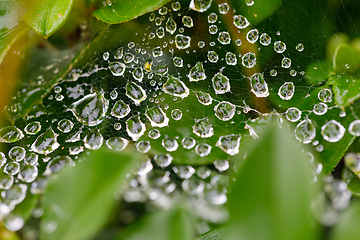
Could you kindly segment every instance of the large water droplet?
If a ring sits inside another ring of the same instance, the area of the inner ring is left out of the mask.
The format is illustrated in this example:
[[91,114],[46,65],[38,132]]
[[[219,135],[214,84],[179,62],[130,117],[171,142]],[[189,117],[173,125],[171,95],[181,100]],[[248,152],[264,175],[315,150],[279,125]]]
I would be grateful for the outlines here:
[[327,112],[328,108],[328,107],[325,103],[321,102],[316,104],[315,103],[313,110],[314,114],[319,115],[323,115]]
[[25,133],[30,135],[34,135],[38,133],[41,129],[41,125],[40,122],[36,121],[34,122],[32,122],[26,125],[26,127],[24,129]]
[[181,34],[177,34],[175,37],[175,44],[178,49],[185,49],[189,47],[190,47],[191,38],[188,36],[183,35]]
[[269,96],[269,93],[268,86],[264,78],[264,75],[261,73],[256,73],[249,78],[251,87],[251,91],[255,94],[256,97],[265,97]]
[[151,129],[150,131],[149,129],[148,136],[148,137],[154,139],[158,139],[161,135],[160,131],[157,129]]
[[120,62],[118,62],[114,61],[116,62],[112,62],[109,64],[109,68],[111,72],[114,76],[122,76],[124,74],[126,67],[126,65]]
[[213,0],[191,0],[189,7],[191,9],[198,12],[204,12],[210,8],[212,1]]
[[193,19],[191,17],[187,16],[183,16],[182,21],[184,25],[184,26],[189,28],[193,27]]
[[187,97],[189,94],[189,90],[185,84],[180,80],[171,75],[169,75],[167,81],[163,86],[163,91],[168,94],[178,97],[183,98]]
[[330,120],[330,121],[324,124],[321,128],[321,133],[324,139],[329,142],[337,142],[343,138],[345,132],[345,128],[338,122],[334,120]]
[[220,31],[218,38],[217,38],[220,43],[224,45],[230,44],[231,40],[231,37],[229,33],[225,31],[221,32]]
[[239,151],[240,142],[241,136],[233,134],[229,135],[219,137],[219,138],[216,144],[219,148],[228,154],[232,156],[238,153]]
[[171,111],[171,117],[175,120],[177,121],[181,119],[182,117],[182,111],[179,109],[175,109]]
[[196,120],[195,119],[195,123],[192,128],[193,128],[193,133],[202,138],[208,138],[214,135],[214,130],[211,123],[210,123],[208,118],[206,117],[204,117],[204,118]]
[[208,23],[215,23],[217,21],[218,17],[216,13],[211,13],[209,14],[207,20],[208,18]]
[[7,204],[8,205],[16,205],[22,202],[25,198],[27,189],[27,185],[23,184],[17,184],[15,185],[14,185],[8,189],[1,192],[1,196],[3,199],[3,203]]
[[219,58],[217,53],[216,52],[211,50],[212,51],[208,51],[207,58],[208,56],[208,60],[212,63],[216,63],[217,62]]
[[11,143],[21,140],[24,136],[23,132],[18,128],[14,126],[8,126],[0,129],[0,142]]
[[102,135],[101,134],[98,129],[95,129],[94,131],[87,134],[84,139],[84,146],[89,149],[93,150],[97,150],[98,149],[102,146],[104,139]]
[[146,131],[146,127],[144,123],[142,123],[139,116],[133,116],[133,117],[127,120],[126,123],[126,130],[128,134],[132,139],[133,141],[137,141],[144,133]]
[[53,175],[51,174],[55,173],[59,172],[65,168],[75,166],[75,162],[68,156],[56,156],[56,157],[49,161],[47,165],[46,169],[43,174],[46,176]]
[[95,126],[101,123],[104,119],[108,108],[109,102],[104,96],[104,92],[100,91],[99,95],[95,93],[87,95],[78,101],[72,104],[72,108],[70,109],[78,121],[83,124],[89,126]]
[[258,40],[259,36],[259,31],[257,29],[253,29],[251,30],[247,33],[246,38],[249,43],[253,44]]
[[205,80],[206,78],[205,71],[202,62],[197,62],[194,67],[193,66],[189,72],[188,77],[190,82],[193,81],[197,82],[198,81]]
[[195,153],[201,157],[204,157],[210,154],[212,148],[209,144],[205,143],[202,143],[198,144],[195,148]]
[[22,147],[18,146],[14,146],[16,147],[11,148],[8,153],[10,159],[14,161],[20,162],[21,161],[25,158],[26,152],[26,150]]
[[134,79],[140,82],[142,82],[144,75],[142,67],[137,67],[137,69],[136,67],[132,73]]
[[0,189],[8,189],[13,185],[14,181],[14,177],[11,175],[3,174],[3,172],[0,176]]
[[260,42],[263,46],[267,46],[270,45],[271,41],[271,37],[266,33],[262,33],[264,34],[261,34],[260,38]]
[[300,120],[302,112],[297,108],[293,107],[289,108],[286,112],[286,117],[289,121],[294,122],[298,122],[296,121]]
[[322,89],[318,94],[318,99],[323,102],[331,102],[332,100],[332,93],[330,89]]
[[295,87],[293,83],[291,82],[286,82],[279,88],[278,95],[279,97],[284,100],[290,100],[293,96],[295,91]]
[[168,151],[171,152],[176,151],[178,147],[178,143],[177,143],[176,139],[169,137],[166,136],[162,141],[161,143],[164,148]]
[[160,107],[152,107],[154,108],[147,109],[145,114],[148,119],[150,120],[151,126],[156,127],[164,127],[168,125],[169,119],[164,112]]
[[227,14],[230,9],[229,5],[227,4],[229,3],[222,3],[218,5],[219,11],[221,14]]
[[247,18],[243,17],[245,16],[239,15],[234,15],[233,19],[233,23],[237,28],[242,29],[243,29],[250,25],[250,24],[247,19]]
[[169,154],[159,154],[155,155],[153,159],[154,159],[154,161],[159,167],[163,168],[168,167],[171,163],[173,159],[171,155]]
[[278,53],[283,53],[286,49],[286,44],[280,41],[276,41],[274,44],[274,50]]
[[179,57],[175,56],[173,59],[173,62],[176,67],[183,67],[183,59]]
[[20,164],[16,162],[10,162],[5,165],[3,170],[4,172],[5,173],[12,176],[18,173],[20,169]]
[[64,133],[66,133],[70,132],[73,128],[74,125],[73,122],[67,119],[63,119],[58,122],[58,127],[57,125],[58,130]]
[[136,148],[139,152],[143,153],[147,153],[151,148],[150,142],[148,141],[141,141],[136,144]]
[[315,138],[316,134],[316,129],[314,125],[311,120],[307,119],[306,119],[302,121],[296,126],[295,131],[294,129],[296,139],[297,139],[305,144],[311,143],[311,141]]
[[33,182],[37,177],[38,175],[38,171],[37,167],[30,165],[23,165],[20,169],[18,177],[21,181],[23,181],[27,183]]
[[34,153],[27,153],[24,159],[24,161],[26,164],[33,165],[37,165],[38,163],[38,155]]
[[165,36],[165,31],[163,27],[159,27],[156,31],[156,35],[159,36],[157,37],[161,39],[162,38]]
[[187,137],[182,139],[182,144],[183,148],[188,149],[190,149],[194,147],[196,143],[196,140],[194,138],[190,137]]
[[212,78],[213,88],[216,94],[223,94],[227,92],[230,92],[230,82],[229,78],[222,74],[222,72],[219,72]]
[[127,139],[120,137],[112,137],[107,140],[106,139],[106,144],[108,148],[117,151],[123,151],[121,150],[125,149],[129,142]]
[[247,68],[251,68],[255,66],[256,64],[256,57],[255,53],[249,52],[245,54],[242,57],[242,65]]
[[171,34],[172,34],[176,31],[177,25],[175,21],[174,21],[172,17],[169,17],[166,23],[166,31],[170,33]]
[[145,100],[147,97],[146,93],[142,87],[130,81],[130,82],[127,83],[125,87],[126,91],[126,96],[130,98],[134,102],[136,106],[139,106],[141,102]]
[[125,54],[123,59],[126,64],[131,63],[134,59],[135,58],[133,54],[131,53],[127,53]]
[[210,95],[210,94],[199,91],[195,93],[199,102],[202,104],[207,106],[212,104],[213,99]]
[[117,60],[122,58],[123,56],[123,51],[124,53],[123,47],[120,47],[116,52],[114,55],[114,58],[117,59]]
[[235,114],[236,110],[234,105],[226,101],[221,101],[223,102],[220,102],[214,107],[215,115],[217,118],[223,121],[227,121],[233,118]]
[[118,100],[114,105],[111,111],[111,115],[119,119],[122,118],[126,117],[130,112],[131,110],[129,105],[124,103],[123,100]]
[[174,173],[175,173],[182,179],[187,179],[191,177],[195,172],[195,170],[192,166],[188,165],[181,165],[177,166],[174,166],[173,169]]
[[290,59],[286,57],[284,57],[281,62],[281,66],[284,68],[290,68],[291,66],[291,59]]
[[57,134],[53,131],[51,127],[45,131],[45,132],[38,136],[38,137],[35,141],[31,146],[31,151],[33,151],[39,154],[48,154],[56,150],[60,145],[57,141],[58,134]]

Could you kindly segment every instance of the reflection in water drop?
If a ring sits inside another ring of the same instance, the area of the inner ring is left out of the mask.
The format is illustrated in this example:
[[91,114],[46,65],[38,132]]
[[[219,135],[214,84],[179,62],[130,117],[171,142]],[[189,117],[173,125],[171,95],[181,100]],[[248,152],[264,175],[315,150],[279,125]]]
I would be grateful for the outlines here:
[[212,79],[213,88],[216,94],[223,94],[227,92],[230,92],[230,82],[229,78],[225,76],[222,72],[218,72],[220,73],[215,74],[213,78]]
[[145,114],[146,116],[149,120],[151,124],[151,126],[156,127],[164,127],[168,125],[169,119],[164,112],[160,107],[152,107],[154,108],[147,109]]
[[126,96],[130,98],[135,104],[137,106],[139,106],[141,102],[145,100],[147,97],[145,90],[140,86],[138,85],[133,82],[128,82],[125,87],[126,91]]
[[191,9],[198,12],[204,12],[210,8],[212,1],[213,0],[191,0],[189,7]]
[[85,148],[91,149],[92,150],[96,150],[100,148],[102,146],[104,138],[103,137],[97,128],[95,131],[91,132],[85,136],[84,140],[84,144]]
[[208,138],[214,135],[214,130],[211,123],[210,123],[208,118],[206,117],[205,117],[202,119],[195,120],[195,123],[192,128],[193,128],[193,133],[202,138]]
[[355,121],[351,122],[348,129],[349,133],[353,135],[354,136],[360,136],[360,120],[353,120]]
[[300,110],[294,107],[289,108],[286,112],[286,116],[287,120],[291,121],[292,122],[296,122],[301,119],[301,114],[302,114]]
[[290,100],[293,96],[295,91],[295,87],[293,83],[291,82],[286,82],[279,88],[278,95],[282,100]]
[[40,122],[36,121],[34,122],[32,122],[26,125],[26,127],[24,129],[25,133],[30,135],[34,135],[38,133],[41,129],[41,125]]
[[207,106],[212,104],[212,100],[213,100],[211,96],[210,95],[210,94],[199,91],[195,93],[199,102],[204,105]]
[[249,78],[251,87],[251,92],[253,92],[254,93],[256,97],[265,97],[269,96],[269,93],[268,86],[264,78],[264,75],[261,73],[256,73]]
[[117,151],[123,151],[121,150],[125,149],[129,142],[127,139],[120,137],[112,137],[107,140],[106,139],[106,144],[108,148]]
[[168,94],[178,97],[183,98],[187,97],[189,94],[189,90],[183,82],[177,78],[171,75],[169,75],[167,81],[163,86],[163,91]]
[[190,137],[187,137],[182,139],[182,144],[183,148],[188,149],[190,149],[194,147],[196,143],[196,140],[194,138]]
[[345,133],[345,128],[338,122],[334,120],[330,120],[330,121],[324,124],[321,128],[321,133],[324,139],[329,142],[337,142],[340,140],[341,140]]
[[233,134],[229,135],[219,137],[219,138],[216,144],[219,148],[228,154],[232,156],[235,155],[239,152],[240,142],[241,136]]
[[311,141],[315,138],[316,134],[316,129],[314,125],[310,119],[304,119],[306,120],[301,121],[296,127],[294,131],[295,133],[295,137],[300,141],[305,144],[311,143]]
[[24,136],[23,132],[18,128],[14,126],[8,126],[0,129],[0,142],[11,143],[16,142],[22,139]]
[[195,148],[195,153],[201,157],[204,157],[210,154],[212,148],[209,144],[205,143],[202,143],[198,144]]
[[45,132],[38,136],[38,137],[35,141],[31,146],[30,150],[35,152],[39,154],[48,154],[56,150],[60,145],[57,141],[58,134],[57,134],[53,131],[51,127],[45,131]]
[[142,123],[139,116],[133,116],[133,117],[127,120],[126,123],[126,130],[129,136],[130,137],[131,137],[133,141],[137,141],[144,133],[146,131],[146,127],[144,123]]
[[235,114],[236,110],[234,105],[226,101],[221,101],[223,102],[219,102],[214,108],[215,116],[219,119],[223,121],[227,121],[233,118]]

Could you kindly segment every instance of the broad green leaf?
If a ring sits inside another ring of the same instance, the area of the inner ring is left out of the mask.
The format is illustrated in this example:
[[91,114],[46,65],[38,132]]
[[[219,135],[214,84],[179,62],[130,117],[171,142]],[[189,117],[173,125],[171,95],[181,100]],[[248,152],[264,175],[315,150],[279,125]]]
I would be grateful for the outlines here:
[[133,19],[144,14],[155,10],[170,1],[168,0],[147,0],[149,1],[135,0],[130,1],[122,0],[109,0],[107,6],[101,6],[100,8],[93,12],[93,15],[100,20],[111,24],[115,24],[128,21]]
[[55,240],[66,239],[71,239],[78,240],[91,238],[102,228],[112,214],[112,210],[116,202],[114,195],[117,189],[126,182],[126,176],[137,164],[143,157],[140,155],[129,152],[117,152],[102,148],[102,149],[92,152],[83,160],[74,167],[66,169],[50,181],[44,195],[42,206],[44,210],[44,214],[41,220],[41,235],[40,239],[51,239]]
[[350,205],[340,217],[338,222],[332,230],[330,234],[330,239],[333,240],[358,240],[360,235],[360,230],[359,226],[360,222],[360,202],[358,201],[353,201]]
[[350,190],[353,196],[360,197],[360,180],[358,176],[347,167],[344,167],[342,174],[342,178],[347,184],[348,190]]
[[33,28],[37,33],[47,38],[56,31],[63,25],[70,13],[73,4],[73,0],[59,0],[45,1],[37,0],[29,10],[24,14],[23,18],[27,24]]
[[226,230],[224,229],[218,229],[207,232],[196,238],[195,240],[226,240],[225,233]]
[[349,44],[343,43],[337,47],[333,56],[332,62],[333,64],[333,70],[338,73],[353,73],[357,71],[360,67],[360,51]]
[[[248,1],[242,0],[244,1],[233,1],[234,8],[239,10],[238,14],[241,14],[247,18],[252,24],[256,24],[261,22],[269,17],[274,14],[281,4],[282,0],[262,0]],[[247,6],[246,2],[252,3],[254,4],[250,6],[252,7],[247,7]]]
[[[337,105],[344,108],[354,103],[354,101],[360,98],[360,78],[358,77],[354,77],[346,75],[338,75],[330,78],[330,80],[333,86],[334,98],[335,101]],[[360,56],[360,51],[359,54]]]
[[329,77],[331,73],[331,65],[329,62],[323,61],[314,61],[308,66],[305,72],[306,72],[305,79],[311,84],[320,84],[328,80]]
[[230,210],[229,233],[229,239],[265,239],[288,240],[315,239],[317,234],[311,225],[312,217],[310,206],[316,189],[316,184],[311,184],[312,179],[306,156],[300,152],[302,151],[297,147],[297,143],[289,133],[283,129],[279,129],[276,123],[271,123],[258,140],[253,140],[252,147],[248,151],[245,162],[239,170],[238,176],[231,189],[231,192],[228,197],[228,205]]
[[194,239],[195,233],[194,220],[190,214],[186,210],[179,206],[175,206],[169,210],[161,210],[157,212],[147,215],[140,220],[119,236],[118,240],[146,240],[150,238],[158,240],[190,240]]

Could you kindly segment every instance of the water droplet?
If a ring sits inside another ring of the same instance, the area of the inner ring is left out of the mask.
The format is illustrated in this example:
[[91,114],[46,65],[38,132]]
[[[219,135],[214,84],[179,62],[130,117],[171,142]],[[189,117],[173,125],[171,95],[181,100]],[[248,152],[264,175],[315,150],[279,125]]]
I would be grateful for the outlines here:
[[70,132],[73,128],[74,125],[73,122],[67,119],[63,119],[59,121],[57,126],[58,130],[64,133],[66,133]]
[[253,44],[258,40],[259,36],[259,31],[257,29],[253,29],[251,30],[247,33],[246,38],[249,43]]
[[177,121],[181,119],[182,117],[182,111],[179,109],[175,109],[171,111],[171,117],[175,120]]
[[143,69],[141,67],[137,67],[137,69],[136,67],[132,73],[134,79],[140,82],[142,82],[142,80],[144,76]]
[[18,128],[14,126],[8,126],[0,129],[0,142],[11,143],[16,142],[22,139],[24,136],[23,132]]
[[182,139],[182,144],[183,148],[188,149],[190,149],[194,147],[196,143],[196,140],[194,138],[190,137],[187,137]]
[[204,48],[205,46],[205,42],[203,41],[199,41],[198,44],[199,49],[200,48]]
[[95,126],[101,123],[105,118],[106,113],[108,108],[109,102],[104,96],[104,92],[101,90],[99,94],[95,93],[84,96],[83,98],[72,104],[71,110],[73,114],[79,122],[87,126]]
[[30,135],[34,135],[38,133],[41,129],[41,125],[40,122],[36,121],[28,124],[27,124],[25,128],[24,129],[25,133]]
[[[116,52],[114,55],[114,58],[118,60],[122,58],[123,56],[123,51],[124,53],[123,47],[120,47]],[[154,15],[153,15],[154,17],[156,16]]]
[[163,7],[159,9],[159,14],[162,15],[166,15],[168,10],[167,7]]
[[179,57],[174,57],[173,60],[175,66],[178,67],[183,67],[183,59]]
[[322,89],[318,94],[318,99],[323,102],[331,102],[332,100],[332,94],[331,90],[327,89]]
[[283,53],[286,49],[286,44],[280,41],[276,41],[274,44],[274,50],[278,53]]
[[173,4],[172,2],[172,6],[171,4],[173,11],[179,11],[181,7],[181,6],[179,2],[174,2]]
[[180,165],[178,166],[174,166],[173,169],[174,173],[175,173],[182,179],[187,179],[191,177],[195,172],[195,170],[192,166],[188,165]]
[[[18,231],[23,227],[24,223],[24,219],[21,217],[16,215],[10,214],[6,216],[5,216],[3,220],[3,222],[5,226],[8,230],[13,231],[13,232]],[[4,234],[6,235],[5,232]]]
[[159,27],[156,31],[156,35],[159,36],[157,37],[161,39],[162,38],[165,36],[165,31],[163,27]]
[[148,133],[148,136],[153,139],[158,139],[161,135],[159,130],[155,129],[151,129]]
[[120,137],[112,137],[107,140],[106,139],[106,144],[108,148],[117,151],[121,151],[125,149],[129,142],[127,139]]
[[296,121],[300,120],[301,116],[301,111],[298,109],[294,107],[289,108],[286,112],[286,117],[289,121],[294,122],[298,122]]
[[183,98],[187,97],[189,94],[189,90],[185,84],[180,80],[171,75],[169,75],[167,81],[163,86],[163,91],[168,94],[178,97]]
[[81,140],[81,137],[80,136],[82,132],[82,130],[80,130],[75,133],[69,136],[65,141],[66,142],[76,142]]
[[33,182],[37,177],[38,175],[38,171],[37,167],[30,165],[23,165],[20,169],[18,176],[18,178],[22,181],[26,182],[27,183]]
[[191,0],[189,7],[191,9],[198,12],[204,12],[210,8],[212,1],[213,0]]
[[43,175],[48,176],[61,171],[62,170],[66,168],[75,166],[75,162],[68,156],[56,156],[56,157],[49,161],[47,165],[46,169],[43,174]]
[[168,66],[165,64],[161,66],[159,65],[157,66],[155,71],[157,75],[161,76],[165,76],[168,72]]
[[247,68],[251,68],[255,66],[256,64],[256,57],[255,53],[249,52],[245,54],[244,54],[242,58],[242,65]]
[[166,31],[170,33],[171,35],[175,32],[177,28],[177,24],[176,23],[173,19],[172,17],[169,17],[166,23]]
[[46,155],[56,150],[60,145],[57,141],[58,134],[57,134],[53,131],[51,127],[45,131],[45,132],[38,136],[34,143],[31,146],[31,151],[35,152],[39,154],[44,154]]
[[215,115],[217,118],[223,121],[227,121],[233,118],[236,112],[235,105],[231,104],[232,103],[225,101],[221,101],[223,102],[220,102],[214,107]]
[[207,20],[208,18],[208,23],[215,23],[217,21],[218,17],[216,13],[211,13],[209,14]]
[[229,5],[226,3],[222,3],[218,5],[219,11],[221,14],[227,14],[230,9]]
[[5,164],[7,160],[5,154],[1,152],[0,153],[0,168]]
[[120,130],[122,127],[121,123],[114,123],[114,129],[116,130]]
[[145,114],[146,116],[149,120],[151,124],[151,126],[156,127],[164,127],[168,125],[169,119],[164,112],[160,107],[152,107],[154,108],[147,109]]
[[220,32],[217,39],[218,39],[219,42],[224,45],[230,44],[231,40],[230,34],[228,32],[224,31],[222,32]]
[[135,58],[133,54],[131,53],[127,53],[125,54],[123,59],[126,64],[130,63],[135,60],[133,59]]
[[290,100],[293,96],[295,91],[295,87],[293,83],[291,82],[285,82],[279,89],[278,93],[279,97],[283,100]]
[[191,17],[187,16],[183,16],[182,21],[182,22],[184,25],[184,26],[189,28],[193,27],[193,19]]
[[24,148],[19,146],[14,146],[16,147],[11,148],[8,153],[9,158],[14,161],[18,162],[22,161],[25,157],[26,153],[26,150]]
[[178,49],[185,49],[190,47],[191,38],[188,36],[183,35],[181,34],[177,34],[175,37],[175,44]]
[[215,63],[217,62],[219,58],[217,53],[216,52],[211,50],[212,51],[208,51],[207,57],[208,59],[211,63]]
[[210,95],[210,94],[199,91],[195,93],[199,102],[204,105],[207,106],[212,104],[212,100],[213,100],[211,96]]
[[171,163],[173,159],[171,155],[169,154],[156,154],[153,159],[154,159],[154,161],[159,167],[164,168],[168,167]]
[[127,83],[125,87],[126,91],[126,96],[130,98],[135,104],[137,106],[139,106],[141,102],[145,100],[147,97],[146,93],[142,87],[130,81],[130,82]]
[[237,58],[235,54],[231,52],[227,52],[225,56],[226,63],[229,65],[231,65],[235,66],[237,63]]
[[222,72],[218,72],[220,73],[215,74],[213,78],[212,79],[213,88],[216,94],[223,94],[227,92],[230,92],[230,82],[229,78],[222,74]]
[[328,106],[324,103],[320,102],[322,103],[319,103],[315,104],[313,110],[314,114],[319,115],[323,115],[327,112],[328,108]]
[[334,120],[330,120],[330,121],[324,124],[321,128],[321,133],[324,139],[325,140],[329,142],[337,142],[343,138],[345,132],[345,128],[338,122]]
[[127,120],[126,123],[126,130],[128,134],[132,139],[133,141],[137,141],[144,133],[146,131],[146,127],[144,123],[142,123],[139,116],[133,116],[133,117]]
[[131,110],[129,105],[124,103],[122,100],[118,100],[114,105],[111,111],[111,115],[119,119],[122,118],[126,117],[130,112]]
[[176,151],[178,147],[178,143],[177,143],[176,139],[169,137],[166,136],[162,141],[161,143],[164,148],[168,151],[171,152]]
[[254,75],[249,78],[251,87],[251,91],[255,94],[256,97],[265,97],[269,96],[269,93],[268,86],[264,78],[264,75],[261,73],[255,73]]
[[302,121],[296,126],[295,131],[294,129],[296,139],[300,141],[305,144],[311,143],[311,141],[315,138],[316,134],[316,129],[314,125],[311,120],[307,119],[306,119]]
[[103,54],[103,58],[105,61],[109,59],[109,52],[104,52]]
[[[235,40],[236,47],[237,46],[241,46],[242,45],[242,41],[239,39]],[[240,56],[240,55],[239,54],[239,56]]]
[[20,164],[16,162],[10,162],[5,165],[3,170],[4,172],[5,173],[12,176],[18,173],[20,169]]
[[224,172],[224,171],[228,170],[229,166],[229,162],[227,160],[221,159],[223,160],[215,160],[214,163],[215,168],[220,172]]
[[218,27],[215,25],[210,25],[208,31],[209,29],[209,33],[212,34],[216,34],[218,31]]
[[96,150],[100,148],[102,146],[104,138],[103,137],[99,131],[100,130],[96,129],[94,131],[87,134],[84,139],[84,144],[85,148],[91,149],[92,150]]
[[291,59],[290,59],[286,57],[284,57],[281,62],[282,67],[285,68],[290,68],[291,66]]
[[233,134],[229,135],[219,137],[218,142],[217,140],[216,146],[217,146],[226,153],[232,156],[237,154],[239,151],[241,136]]
[[207,79],[206,78],[205,71],[202,62],[197,62],[194,67],[191,68],[188,75],[190,82],[193,81],[197,82],[198,81]]
[[273,70],[270,70],[270,75],[273,77],[277,76],[277,71],[275,69],[271,69]]
[[189,194],[193,195],[197,195],[203,192],[205,185],[203,181],[197,178],[193,177],[193,178],[186,179],[182,182],[181,187],[182,185],[183,190]]
[[360,120],[354,120],[354,121],[350,123],[348,130],[351,135],[356,136],[358,136],[356,137],[360,136]]
[[245,16],[239,15],[234,15],[233,19],[233,23],[237,28],[242,29],[243,29],[249,26],[250,24],[247,19],[247,18],[243,17]]
[[304,49],[304,45],[301,43],[300,43],[296,46],[296,50],[300,52],[302,52]]
[[267,46],[270,45],[271,41],[271,37],[266,33],[264,33],[260,35],[260,42],[263,46]]
[[208,138],[214,135],[214,130],[211,123],[210,123],[208,118],[206,117],[204,117],[204,118],[196,120],[195,119],[195,123],[192,128],[193,128],[193,133],[202,138]]
[[198,144],[195,148],[195,153],[201,157],[204,157],[210,154],[212,148],[209,144],[205,143],[202,143]]
[[245,0],[247,6],[251,6],[254,5],[254,0]]
[[158,26],[162,24],[162,19],[160,17],[156,17],[155,19],[155,23],[157,27]]
[[126,65],[120,62],[112,62],[109,64],[109,68],[111,72],[114,76],[122,76],[124,74],[126,67]]
[[290,75],[292,76],[296,76],[297,75],[297,71],[293,69],[290,71]]
[[24,159],[24,161],[26,164],[33,165],[37,165],[38,161],[38,155],[34,153],[27,153]]
[[[14,177],[12,175],[2,174],[0,176],[0,189],[8,189],[13,185],[14,181]],[[4,169],[5,171],[5,168]]]
[[136,144],[136,148],[139,152],[143,153],[147,153],[151,148],[150,142],[148,141],[141,141]]
[[206,179],[207,178],[211,175],[211,173],[210,169],[204,166],[200,166],[202,167],[199,167],[196,171],[197,176],[202,179]]

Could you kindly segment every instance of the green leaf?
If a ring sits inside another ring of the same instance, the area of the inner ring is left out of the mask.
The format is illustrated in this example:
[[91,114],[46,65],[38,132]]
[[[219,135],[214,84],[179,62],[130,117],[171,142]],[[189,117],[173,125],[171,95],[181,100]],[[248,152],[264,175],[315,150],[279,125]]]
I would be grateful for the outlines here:
[[329,77],[331,73],[331,65],[329,62],[323,61],[314,61],[308,66],[305,72],[306,72],[305,79],[311,84],[320,84],[326,81]]
[[115,24],[128,21],[147,13],[153,11],[170,1],[168,0],[150,0],[146,1],[138,0],[127,1],[123,0],[112,0],[110,5],[105,6],[101,6],[100,8],[93,12],[93,15],[100,20],[111,24]]
[[233,1],[234,9],[238,9],[238,13],[246,17],[252,24],[256,24],[261,22],[269,17],[274,14],[281,4],[282,0],[256,0],[258,1],[253,1],[254,3],[251,7],[247,7],[246,3],[245,2],[247,1]]
[[51,239],[55,240],[66,239],[71,239],[78,240],[91,238],[99,231],[108,220],[112,213],[112,210],[116,202],[114,194],[119,187],[126,182],[126,176],[137,164],[138,160],[144,158],[131,152],[116,152],[103,148],[102,149],[92,152],[83,160],[74,167],[65,170],[49,182],[48,187],[44,195],[44,199],[42,205],[44,212],[41,223],[41,235],[40,239]]
[[39,196],[39,194],[33,194],[28,192],[26,198],[21,203],[17,205],[11,213],[13,215],[21,217],[25,222],[30,216],[33,210],[38,202]]
[[344,43],[341,43],[336,49],[332,59],[333,63],[333,70],[338,73],[353,73],[357,71],[360,67],[360,51],[348,44]]
[[347,187],[349,191],[350,190],[353,196],[360,197],[360,180],[358,176],[347,167],[344,167],[342,174],[342,179],[347,183]]
[[70,13],[73,4],[73,0],[62,0],[42,1],[38,0],[24,15],[23,18],[27,24],[33,28],[37,33],[47,38],[56,31],[63,25]]
[[146,240],[150,239],[163,240],[190,240],[194,239],[195,234],[194,221],[189,213],[181,207],[177,206],[169,210],[163,210],[147,215],[134,225],[132,226],[125,232],[119,236],[118,240]]
[[228,205],[230,210],[229,235],[229,239],[265,239],[288,240],[315,239],[316,233],[311,225],[312,217],[310,206],[317,186],[316,184],[311,184],[312,179],[306,156],[301,151],[297,146],[297,142],[288,132],[283,129],[279,129],[276,123],[272,123],[257,140],[253,140],[244,163],[239,171],[239,174],[228,198]]
[[333,86],[333,90],[336,104],[344,108],[348,106],[353,103],[354,103],[354,101],[360,98],[360,78],[358,77],[354,77],[346,75],[339,75],[329,78],[332,80],[330,80]]
[[196,238],[195,240],[226,240],[225,235],[225,229],[216,229],[209,232],[207,232]]
[[345,210],[345,212],[341,215],[339,220],[337,224],[333,229],[330,235],[330,239],[333,240],[358,240],[360,235],[360,230],[359,226],[360,222],[360,203],[359,201],[355,201],[353,202],[352,202],[349,208]]

